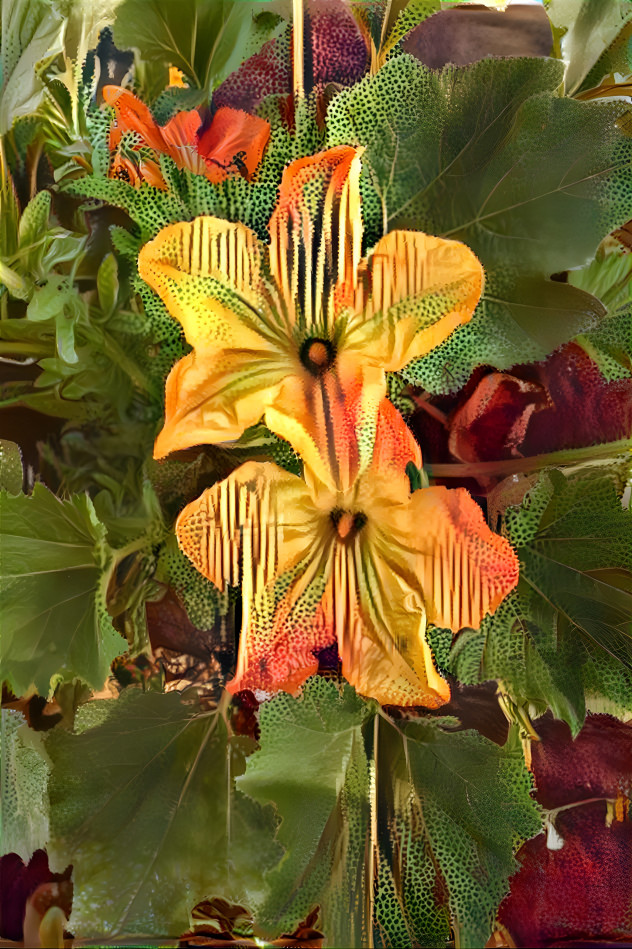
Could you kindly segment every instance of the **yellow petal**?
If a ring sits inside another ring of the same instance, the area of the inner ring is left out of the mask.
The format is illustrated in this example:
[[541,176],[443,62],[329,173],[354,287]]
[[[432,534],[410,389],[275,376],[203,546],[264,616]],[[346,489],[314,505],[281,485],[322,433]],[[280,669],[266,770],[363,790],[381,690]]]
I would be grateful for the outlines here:
[[350,319],[343,346],[352,352],[360,351],[375,365],[379,365],[387,371],[398,371],[413,359],[424,355],[444,341],[457,326],[470,320],[481,295],[484,276],[482,266],[471,250],[462,243],[410,231],[393,231],[379,241],[365,266],[365,280],[359,284],[355,302],[355,316]]
[[247,462],[184,508],[176,521],[176,533],[181,549],[197,569],[221,590],[241,583],[244,594],[262,589],[275,577],[289,569],[305,556],[312,538],[315,514],[307,487],[301,479],[271,463]]
[[327,632],[313,620],[329,573],[329,547],[324,542],[322,513],[315,509],[306,485],[302,480],[270,463],[248,462],[186,507],[177,519],[176,532],[181,549],[199,571],[221,589],[241,584],[243,617],[236,676],[227,686],[232,693],[244,688],[268,691],[282,689],[295,690],[319,666],[314,652],[327,645]]
[[342,299],[353,293],[361,252],[362,230],[359,187],[360,151],[348,146],[340,146],[292,162],[283,174],[278,203],[270,221],[270,267],[283,296],[290,320],[308,328],[317,326],[322,334],[331,328]]
[[457,631],[464,626],[478,628],[484,614],[494,612],[502,599],[517,585],[519,566],[517,556],[507,540],[489,529],[480,508],[464,488],[432,487],[416,491],[411,497],[411,541],[419,552],[418,569],[429,622]]
[[323,613],[335,631],[344,675],[359,693],[375,699],[382,704],[437,707],[449,700],[450,694],[449,686],[436,671],[425,637],[425,616],[422,598],[401,572],[394,568],[395,562],[382,562],[368,544],[362,544],[359,540],[351,546],[337,545],[333,575],[323,601]]
[[266,407],[275,397],[289,368],[280,355],[262,339],[258,337],[258,347],[233,349],[210,344],[200,344],[195,351],[182,358],[171,370],[166,382],[165,423],[154,445],[154,458],[161,458],[173,451],[182,450],[196,445],[221,443],[237,440],[246,429],[260,420]]
[[187,340],[193,347],[203,341],[232,346],[253,346],[255,338],[263,332],[271,318],[266,302],[261,271],[262,250],[256,235],[245,226],[209,217],[200,217],[191,222],[184,222],[168,226],[142,248],[139,257],[139,274],[161,298],[171,314],[183,326]]

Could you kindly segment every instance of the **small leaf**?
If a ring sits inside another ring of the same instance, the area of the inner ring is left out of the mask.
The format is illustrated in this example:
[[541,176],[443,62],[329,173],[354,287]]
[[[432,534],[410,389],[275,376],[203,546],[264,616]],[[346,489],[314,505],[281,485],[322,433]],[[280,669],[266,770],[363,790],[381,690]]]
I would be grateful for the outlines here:
[[567,94],[571,95],[581,86],[582,81],[602,54],[616,38],[620,32],[632,19],[632,7],[628,0],[551,0],[547,11],[552,24],[559,30],[564,30],[561,43],[562,54],[568,65],[565,81]]
[[44,93],[44,86],[39,77],[39,66],[43,63],[50,62],[63,48],[62,40],[64,28],[64,22],[51,3],[44,0],[4,0],[2,7],[0,66],[0,134],[4,135],[10,130],[15,119],[35,111]]
[[62,501],[37,482],[31,496],[0,494],[0,538],[2,542],[2,566],[0,584],[3,600],[3,632],[0,641],[0,680],[5,681],[18,696],[34,688],[45,697],[55,682],[80,678],[95,690],[102,687],[113,659],[127,649],[127,643],[113,628],[106,612],[101,585],[111,555],[104,541],[104,529],[96,517],[92,503],[87,495],[76,495],[71,500]]
[[116,260],[113,254],[108,254],[103,259],[99,267],[97,274],[97,288],[100,306],[104,313],[110,315],[114,310],[116,306],[119,291],[118,268]]
[[51,194],[47,191],[40,191],[28,203],[21,217],[18,232],[19,249],[28,248],[42,239],[47,226],[51,203]]
[[20,447],[15,443],[5,439],[0,439],[0,490],[5,490],[10,494],[19,494],[22,489],[24,475]]

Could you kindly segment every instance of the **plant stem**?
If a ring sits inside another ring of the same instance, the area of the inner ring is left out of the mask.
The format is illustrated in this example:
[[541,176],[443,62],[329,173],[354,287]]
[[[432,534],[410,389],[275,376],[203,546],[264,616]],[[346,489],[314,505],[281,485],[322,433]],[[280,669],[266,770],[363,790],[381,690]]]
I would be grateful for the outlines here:
[[625,438],[616,441],[590,446],[504,460],[483,462],[461,463],[442,463],[425,465],[424,468],[429,476],[435,478],[460,478],[484,476],[505,476],[513,474],[534,472],[549,467],[575,465],[593,461],[607,460],[632,450],[632,439]]
[[295,103],[294,101],[295,110],[304,96],[304,15],[303,0],[293,0],[293,88]]
[[22,341],[0,341],[0,356],[12,356],[19,355],[45,357],[52,354],[52,346],[44,346],[40,343],[36,342]]

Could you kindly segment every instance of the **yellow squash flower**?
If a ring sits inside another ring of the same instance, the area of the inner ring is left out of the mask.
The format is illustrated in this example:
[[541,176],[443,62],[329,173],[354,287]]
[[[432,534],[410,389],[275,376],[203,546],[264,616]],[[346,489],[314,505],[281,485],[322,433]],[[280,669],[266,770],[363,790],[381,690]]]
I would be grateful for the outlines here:
[[[341,390],[359,389],[368,433],[374,428],[379,404],[385,392],[385,370],[397,370],[438,345],[460,324],[470,319],[482,290],[483,272],[479,261],[464,244],[410,231],[392,231],[379,241],[367,259],[361,258],[362,226],[359,186],[360,149],[340,146],[292,163],[283,174],[278,204],[270,222],[270,244],[268,248],[244,225],[210,217],[168,226],[140,251],[139,274],[159,295],[182,326],[193,351],[177,363],[167,379],[165,424],[155,444],[155,457],[196,445],[232,441],[263,417],[270,429],[288,439],[319,477],[325,481],[336,465],[327,433],[331,425],[331,402]],[[345,484],[350,485],[358,469],[348,472]]]
[[[228,690],[293,691],[318,668],[317,652],[337,642],[343,674],[358,692],[383,704],[439,706],[449,700],[449,686],[436,670],[425,636],[427,622],[457,630],[464,626],[476,626],[518,582],[518,561],[508,541],[490,531],[478,506],[464,489],[428,488],[411,493],[404,470],[408,461],[421,465],[420,450],[393,405],[385,399],[380,404],[369,466],[349,485],[333,469],[324,480],[306,467],[304,480],[270,463],[248,462],[189,504],[178,517],[176,531],[181,548],[199,571],[220,588],[241,585],[243,618],[236,675]],[[342,392],[346,425],[333,428],[339,470],[353,470],[362,438],[361,399],[348,392]]]

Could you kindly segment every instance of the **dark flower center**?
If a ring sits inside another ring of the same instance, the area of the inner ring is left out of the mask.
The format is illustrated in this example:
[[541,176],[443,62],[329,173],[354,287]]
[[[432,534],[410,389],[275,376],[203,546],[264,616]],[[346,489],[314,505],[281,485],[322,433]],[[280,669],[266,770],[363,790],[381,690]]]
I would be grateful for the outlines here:
[[300,353],[300,358],[302,363],[312,375],[317,376],[323,375],[331,366],[335,358],[335,349],[332,343],[328,340],[317,338],[310,338],[303,343]]
[[352,512],[340,509],[335,509],[331,514],[331,518],[337,533],[339,539],[344,542],[348,542],[354,539],[355,537],[365,525],[367,521],[366,515],[361,512]]

